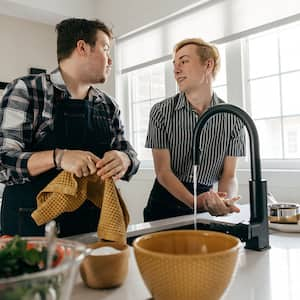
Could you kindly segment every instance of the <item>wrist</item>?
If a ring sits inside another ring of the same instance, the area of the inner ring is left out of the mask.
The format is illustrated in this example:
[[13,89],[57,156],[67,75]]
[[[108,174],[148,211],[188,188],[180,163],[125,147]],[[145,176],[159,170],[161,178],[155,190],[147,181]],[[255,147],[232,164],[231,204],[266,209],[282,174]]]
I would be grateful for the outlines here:
[[182,199],[182,202],[186,205],[192,209],[193,209],[194,205],[194,199],[192,194],[190,194],[186,196],[185,199]]
[[62,159],[66,150],[65,149],[61,149],[57,148],[55,150],[54,148],[53,154],[53,158],[54,166],[57,170],[61,170],[62,169],[61,167]]
[[203,192],[205,193],[200,193],[202,194],[198,195],[197,199],[198,209],[204,211],[208,210],[207,209],[206,202],[207,192]]

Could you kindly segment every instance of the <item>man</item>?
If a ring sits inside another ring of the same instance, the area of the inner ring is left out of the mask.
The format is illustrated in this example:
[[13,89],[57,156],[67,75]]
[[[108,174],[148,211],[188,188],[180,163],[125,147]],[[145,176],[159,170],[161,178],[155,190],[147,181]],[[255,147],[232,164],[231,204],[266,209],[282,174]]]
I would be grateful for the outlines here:
[[[219,53],[216,47],[200,39],[187,39],[178,43],[174,49],[174,73],[180,93],[153,106],[151,111],[146,146],[152,150],[156,175],[156,179],[144,212],[144,220],[148,221],[193,213],[193,177],[192,154],[192,142],[193,130],[201,114],[209,107],[224,102],[212,91],[212,82],[218,71],[220,63]],[[233,204],[240,197],[236,197],[237,192],[236,167],[238,156],[243,156],[245,152],[245,146],[243,126],[235,116],[227,114],[213,116],[208,122],[202,133],[201,143],[201,163],[198,173],[197,192],[198,190],[197,207],[198,211],[207,211],[214,215],[222,215],[233,212],[239,212],[239,208]],[[218,183],[218,193],[212,190],[213,184]]]
[[[5,89],[0,108],[0,155],[1,181],[5,183],[1,212],[1,228],[3,234],[44,235],[44,227],[37,227],[30,215],[36,207],[36,196],[62,169],[80,177],[96,173],[103,179],[109,178],[129,180],[132,175],[136,173],[139,165],[135,152],[124,136],[123,127],[119,118],[120,113],[117,105],[113,99],[91,85],[105,82],[111,69],[110,45],[112,38],[112,32],[105,24],[97,20],[75,19],[65,19],[56,26],[57,34],[57,48],[58,68],[50,74],[30,75],[15,80]],[[86,201],[76,212],[62,214],[57,220],[61,237],[96,230],[99,217],[99,210],[90,201]]]

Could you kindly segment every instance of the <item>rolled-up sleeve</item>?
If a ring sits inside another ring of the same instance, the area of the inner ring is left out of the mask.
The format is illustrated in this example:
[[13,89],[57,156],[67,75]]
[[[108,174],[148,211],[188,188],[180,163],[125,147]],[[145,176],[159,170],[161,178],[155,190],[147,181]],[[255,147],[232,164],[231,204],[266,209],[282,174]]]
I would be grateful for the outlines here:
[[237,120],[236,124],[233,129],[231,133],[231,136],[229,144],[227,150],[227,155],[230,156],[235,156],[239,157],[247,155],[246,154],[245,129],[243,123],[239,120]]
[[28,160],[32,153],[33,152],[26,152],[26,146],[31,144],[32,138],[32,127],[33,113],[32,104],[29,99],[28,90],[24,81],[18,79],[7,86],[2,97],[0,104],[0,182],[7,183],[23,183],[30,180],[27,165]]
[[146,148],[159,149],[168,149],[169,147],[168,135],[167,135],[163,111],[161,110],[160,103],[158,103],[151,108],[150,114],[148,130],[145,146]]

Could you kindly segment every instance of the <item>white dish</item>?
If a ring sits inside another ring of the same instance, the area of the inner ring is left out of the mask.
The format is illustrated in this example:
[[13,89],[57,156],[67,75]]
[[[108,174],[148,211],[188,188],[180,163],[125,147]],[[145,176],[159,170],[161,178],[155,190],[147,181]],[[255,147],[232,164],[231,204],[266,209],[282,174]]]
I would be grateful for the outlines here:
[[285,224],[273,223],[269,222],[269,228],[283,232],[287,232],[294,233],[300,232],[300,224]]

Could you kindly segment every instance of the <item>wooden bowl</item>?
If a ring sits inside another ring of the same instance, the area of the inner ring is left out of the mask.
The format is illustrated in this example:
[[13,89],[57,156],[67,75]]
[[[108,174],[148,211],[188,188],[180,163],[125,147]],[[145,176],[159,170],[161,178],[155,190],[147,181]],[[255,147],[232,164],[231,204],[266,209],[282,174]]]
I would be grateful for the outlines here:
[[104,288],[110,288],[120,286],[124,281],[127,275],[128,271],[128,267],[129,249],[128,245],[126,245],[114,242],[103,242],[102,241],[89,245],[89,248],[96,249],[107,246],[120,250],[118,253],[109,254],[101,255],[90,255],[85,258],[81,264],[80,269],[80,273],[82,278],[84,282],[88,287],[97,289]]
[[181,300],[185,299],[192,300],[215,300],[220,299],[230,282],[235,270],[240,246],[240,241],[236,238],[227,234],[212,231],[190,230],[175,230],[150,234],[139,237],[133,243],[135,255],[139,269],[146,285],[155,300]]

